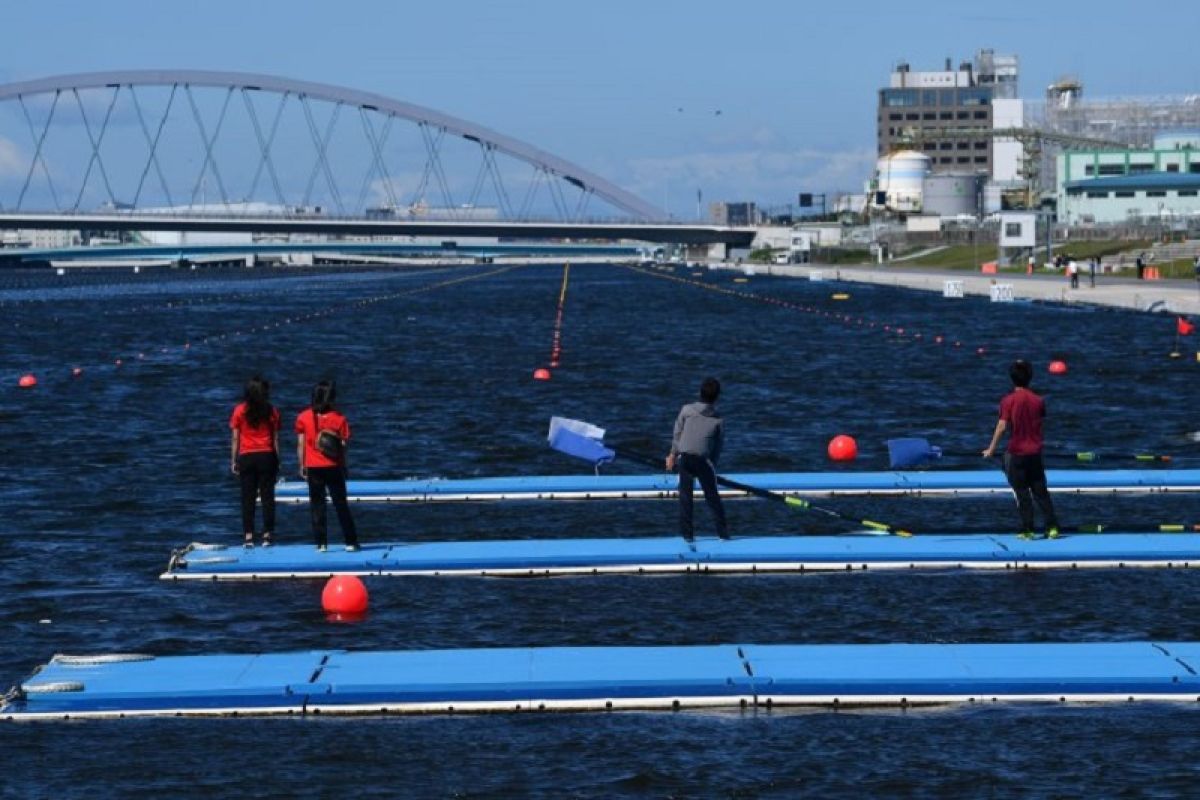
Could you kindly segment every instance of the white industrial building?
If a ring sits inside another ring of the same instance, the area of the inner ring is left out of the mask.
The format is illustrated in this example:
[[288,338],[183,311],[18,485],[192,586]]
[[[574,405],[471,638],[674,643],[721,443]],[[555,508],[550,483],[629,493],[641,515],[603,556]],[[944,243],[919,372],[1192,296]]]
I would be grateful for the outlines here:
[[1108,224],[1200,216],[1200,132],[1162,132],[1153,139],[1153,146],[1145,149],[1075,151],[1059,154],[1056,166],[1058,220],[1068,224]]

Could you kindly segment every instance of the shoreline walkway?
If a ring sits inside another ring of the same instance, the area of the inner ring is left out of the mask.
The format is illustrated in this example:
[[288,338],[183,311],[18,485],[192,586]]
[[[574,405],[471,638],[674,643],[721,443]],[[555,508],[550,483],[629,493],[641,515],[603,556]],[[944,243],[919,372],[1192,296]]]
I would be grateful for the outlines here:
[[1200,287],[1196,281],[1175,279],[1149,281],[1106,274],[1097,276],[1096,287],[1092,289],[1087,273],[1080,275],[1080,289],[1071,289],[1065,276],[1058,274],[1041,274],[1029,275],[1014,273],[984,274],[959,270],[913,268],[896,266],[796,265],[741,265],[743,271],[753,270],[753,274],[786,276],[867,283],[942,293],[947,280],[961,281],[963,295],[989,297],[993,285],[1012,285],[1014,299],[1094,305],[1135,311],[1183,314],[1200,314]]

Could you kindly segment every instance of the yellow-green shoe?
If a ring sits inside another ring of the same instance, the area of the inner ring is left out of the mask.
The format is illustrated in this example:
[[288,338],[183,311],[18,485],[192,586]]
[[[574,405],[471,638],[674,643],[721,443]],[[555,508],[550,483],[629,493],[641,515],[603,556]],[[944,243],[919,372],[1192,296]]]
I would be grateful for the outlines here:
[[1060,535],[1060,530],[1056,527],[1050,527],[1047,532],[1047,539],[1057,539]]
[[1017,534],[1018,538],[1025,540],[1032,540],[1036,538],[1036,535],[1031,531],[1022,531]]

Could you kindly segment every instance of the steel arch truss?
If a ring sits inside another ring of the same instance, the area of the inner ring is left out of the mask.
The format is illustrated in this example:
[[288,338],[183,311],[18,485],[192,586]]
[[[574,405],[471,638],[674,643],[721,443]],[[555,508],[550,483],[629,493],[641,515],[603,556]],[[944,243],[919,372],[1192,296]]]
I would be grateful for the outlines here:
[[164,208],[223,212],[265,204],[294,212],[466,218],[583,220],[595,201],[608,208],[598,216],[664,220],[666,213],[586,169],[526,143],[456,117],[377,94],[330,85],[245,73],[178,70],[74,74],[0,85],[0,210],[82,211],[97,208]]

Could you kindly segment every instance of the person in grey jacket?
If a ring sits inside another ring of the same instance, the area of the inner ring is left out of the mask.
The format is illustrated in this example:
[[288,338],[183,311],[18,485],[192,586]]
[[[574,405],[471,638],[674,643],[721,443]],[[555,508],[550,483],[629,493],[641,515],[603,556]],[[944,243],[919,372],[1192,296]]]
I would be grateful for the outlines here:
[[683,405],[675,422],[670,452],[665,459],[668,472],[678,467],[679,524],[682,537],[689,542],[694,541],[693,515],[693,480],[699,480],[707,504],[713,515],[719,538],[729,539],[724,508],[717,488],[715,466],[723,445],[723,421],[714,406],[720,394],[720,383],[716,378],[708,377],[702,383],[700,389],[700,402]]

